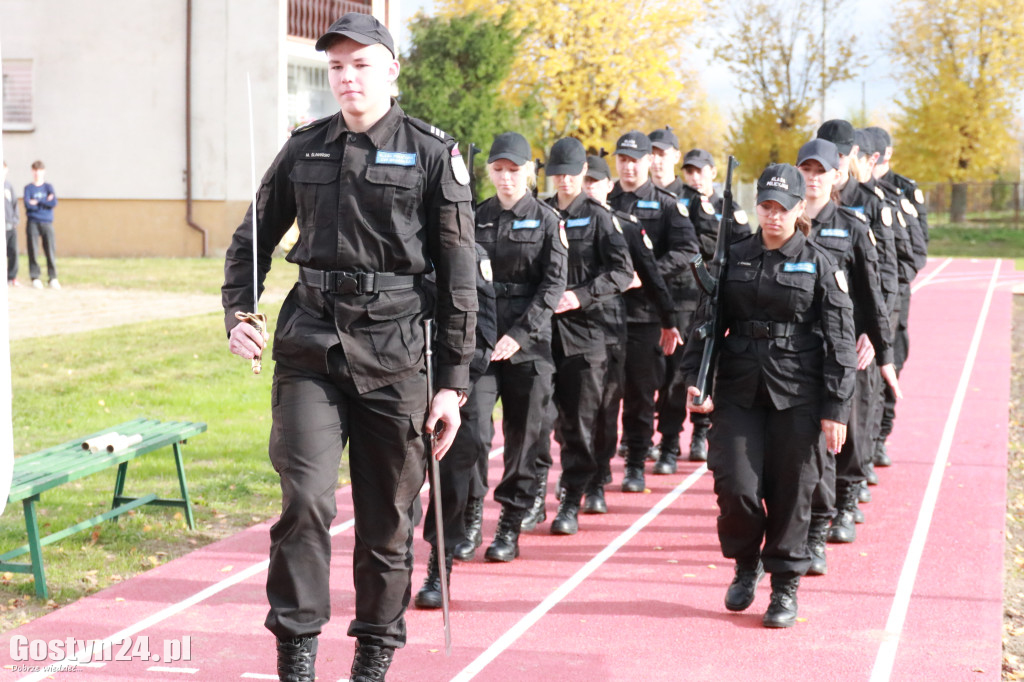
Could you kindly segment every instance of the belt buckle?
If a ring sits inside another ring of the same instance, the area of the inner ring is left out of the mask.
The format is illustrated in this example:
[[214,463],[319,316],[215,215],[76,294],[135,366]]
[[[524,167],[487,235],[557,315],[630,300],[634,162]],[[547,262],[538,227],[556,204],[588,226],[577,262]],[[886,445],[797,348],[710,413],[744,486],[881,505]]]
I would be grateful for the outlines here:
[[755,339],[767,339],[771,338],[771,323],[764,321],[753,321],[752,324],[751,336]]
[[347,273],[341,272],[337,272],[336,279],[335,288],[338,294],[344,295],[355,294],[359,292],[359,282],[358,278]]

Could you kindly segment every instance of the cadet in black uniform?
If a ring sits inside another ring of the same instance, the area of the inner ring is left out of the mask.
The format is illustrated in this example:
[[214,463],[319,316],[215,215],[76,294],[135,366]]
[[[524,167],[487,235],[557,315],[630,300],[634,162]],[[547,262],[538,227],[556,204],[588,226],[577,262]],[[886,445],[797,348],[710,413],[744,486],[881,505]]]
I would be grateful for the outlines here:
[[[406,642],[404,615],[411,595],[413,504],[425,477],[424,430],[438,434],[432,453],[440,458],[451,444],[459,424],[459,393],[468,388],[477,303],[471,200],[468,174],[451,137],[407,115],[388,96],[399,71],[391,36],[383,25],[368,15],[350,13],[335,22],[315,46],[328,54],[330,85],[342,111],[294,132],[262,179],[256,200],[234,235],[226,257],[222,294],[230,351],[247,359],[262,353],[264,336],[234,316],[254,305],[254,267],[261,289],[276,245],[297,218],[300,237],[286,258],[300,266],[298,282],[285,300],[275,334],[270,459],[282,482],[282,513],[272,529],[267,591],[270,607],[265,625],[277,636],[278,672],[282,679],[313,681],[317,637],[330,615],[331,522],[336,513],[335,491],[341,454],[348,443],[355,521],[353,561],[356,612],[347,632],[358,639],[350,678],[355,681],[383,680],[395,649]],[[438,274],[436,392],[428,411],[421,318],[434,310],[420,279],[433,269]],[[252,212],[258,214],[258,261],[252,262]]]
[[[736,559],[736,575],[725,596],[727,609],[741,612],[753,602],[757,584],[765,571],[771,573],[772,599],[762,621],[766,627],[792,627],[797,617],[796,594],[800,578],[810,565],[807,541],[812,491],[818,479],[823,456],[822,433],[829,452],[839,452],[845,440],[856,361],[851,305],[844,279],[830,256],[806,238],[804,179],[793,166],[778,164],[767,167],[756,184],[759,232],[732,244],[720,285],[721,314],[728,332],[721,347],[712,395],[696,410],[713,413],[708,464],[713,473],[719,509],[718,531],[724,557]],[[694,330],[685,347],[684,368],[691,381],[690,395],[698,395],[695,381],[704,343]]]
[[480,393],[481,406],[489,415],[500,396],[502,402],[504,443],[504,474],[493,495],[503,507],[494,539],[484,555],[488,561],[510,562],[519,555],[518,541],[523,519],[535,498],[537,441],[544,436],[545,414],[552,398],[552,375],[554,371],[551,343],[551,318],[565,290],[568,244],[563,224],[554,209],[538,201],[527,188],[533,177],[530,146],[523,136],[510,131],[495,137],[488,159],[488,173],[498,193],[477,207],[476,241],[489,253],[497,305],[497,340],[488,369],[473,390]]
[[[471,559],[480,542],[470,542],[466,525],[467,509],[471,496],[473,473],[480,461],[487,462],[488,450],[493,433],[491,415],[486,406],[481,407],[479,396],[472,388],[486,370],[497,339],[495,300],[492,283],[491,264],[486,252],[480,245],[476,245],[477,267],[476,271],[478,306],[476,334],[476,347],[470,367],[470,387],[460,410],[461,425],[448,452],[439,465],[444,532],[445,564],[449,579],[457,548],[462,550],[461,560]],[[436,520],[433,495],[431,495],[423,527],[423,537],[432,547],[427,563],[427,575],[421,588],[415,597],[414,603],[418,608],[435,609],[442,607],[442,599],[438,556]],[[434,284],[432,277],[427,280]]]
[[[650,135],[652,147],[651,178],[655,185],[672,193],[676,198],[678,210],[686,214],[694,227],[700,251],[709,262],[716,244],[719,221],[715,216],[715,210],[709,199],[675,175],[675,169],[681,158],[678,137],[667,127],[653,131]],[[666,360],[665,377],[658,391],[656,410],[658,417],[657,429],[660,435],[658,460],[651,471],[655,474],[672,474],[677,472],[677,462],[680,452],[680,436],[686,415],[686,387],[680,376],[681,344]],[[675,326],[683,331],[688,328],[696,309],[699,293],[692,275],[688,272],[682,275],[673,291],[676,296]],[[691,456],[694,452],[693,442],[703,445],[709,420],[701,414],[694,423],[694,436],[691,440]],[[697,447],[697,455],[703,448]]]
[[[685,302],[695,298],[696,286],[688,267],[689,260],[697,253],[697,239],[691,222],[672,194],[657,187],[648,177],[652,148],[649,138],[639,131],[631,131],[618,138],[615,155],[619,179],[607,200],[613,208],[637,216],[652,244],[660,273],[669,286],[678,316]],[[622,488],[623,492],[641,492],[645,489],[644,464],[652,443],[656,394],[663,385],[665,374],[665,348],[661,341],[662,326],[648,296],[642,292],[631,290],[625,294],[628,332],[623,413],[623,441],[627,448],[627,462]]]
[[[600,473],[586,493],[583,508],[584,513],[603,513],[607,511],[603,486],[611,481],[610,463],[615,454],[618,441],[618,427],[624,387],[627,335],[626,308],[624,296],[616,296],[606,303],[607,310],[605,335],[608,361],[594,441],[595,454]],[[653,251],[653,246],[636,217],[612,209],[612,220],[621,229],[626,241],[634,269],[633,280],[628,288],[641,291],[654,307],[662,326],[661,343],[673,348],[680,336],[679,331],[673,327],[673,302],[667,285],[661,275]],[[604,206],[613,185],[607,163],[600,156],[588,156],[584,185],[589,197]]]
[[[832,199],[834,186],[838,178],[839,155],[835,143],[819,138],[804,144],[798,152],[798,169],[804,177],[806,189],[805,217],[811,221],[810,239],[833,256],[847,284],[852,304],[858,359],[855,389],[845,445],[835,458],[827,458],[812,503],[812,511],[808,542],[812,557],[809,574],[822,575],[827,571],[825,552],[826,535],[831,533],[836,541],[851,542],[855,538],[854,511],[873,448],[871,404],[878,391],[879,371],[898,393],[898,384],[892,363],[891,330],[877,271],[877,251],[865,217],[856,211],[838,206]],[[831,531],[828,523],[835,516]]]
[[562,494],[558,513],[551,526],[552,534],[571,535],[578,530],[578,513],[584,492],[592,489],[598,474],[594,440],[607,361],[605,333],[609,311],[606,304],[623,293],[633,281],[633,266],[621,228],[612,218],[611,210],[583,193],[586,153],[581,141],[564,137],[552,146],[545,171],[556,187],[556,194],[548,201],[562,216],[569,245],[567,285],[554,315],[552,349],[556,367],[554,393],[557,410],[555,436],[560,446]]
[[[875,139],[880,156],[872,171],[877,183],[894,201],[898,201],[900,209],[906,217],[912,246],[916,271],[923,269],[927,263],[928,234],[927,211],[924,195],[913,180],[897,174],[889,167],[893,151],[891,139],[887,131],[878,127],[871,127],[864,130]],[[897,371],[901,371],[909,353],[909,336],[908,327],[910,300],[910,285],[901,290],[900,313],[895,332],[895,360]],[[895,397],[887,390],[883,416],[874,457],[881,466],[887,466],[892,463],[887,454],[885,442],[892,429],[895,412]]]
[[[702,214],[712,213],[714,228],[712,232],[698,233],[701,254],[706,262],[711,263],[717,241],[718,229],[722,216],[723,196],[715,194],[713,182],[717,175],[712,156],[706,150],[692,149],[686,153],[683,162],[683,169],[686,185],[694,190],[700,198]],[[691,411],[690,418],[693,428],[688,459],[695,462],[707,461],[707,435],[711,421],[709,415]],[[733,234],[729,241],[735,241],[751,234],[749,221],[744,211],[734,202],[734,213]],[[679,396],[676,400],[685,405],[687,385],[680,375],[670,389],[670,395]]]

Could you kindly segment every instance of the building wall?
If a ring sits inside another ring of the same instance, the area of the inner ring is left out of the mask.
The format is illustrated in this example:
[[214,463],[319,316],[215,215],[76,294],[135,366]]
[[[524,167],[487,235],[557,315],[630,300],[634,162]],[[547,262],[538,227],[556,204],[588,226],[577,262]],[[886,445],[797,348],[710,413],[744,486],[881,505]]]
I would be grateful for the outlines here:
[[[34,159],[43,159],[60,202],[56,210],[59,255],[123,256],[136,255],[200,255],[202,236],[186,224],[185,76],[186,0],[0,0],[0,41],[4,59],[32,59],[34,67],[34,129],[28,132],[3,132],[3,151],[17,192],[32,179],[29,167]],[[251,76],[257,176],[262,174],[287,136],[284,95],[287,75],[286,0],[192,0],[192,145],[194,220],[209,231],[209,255],[222,254],[251,197],[250,127],[246,75]]]

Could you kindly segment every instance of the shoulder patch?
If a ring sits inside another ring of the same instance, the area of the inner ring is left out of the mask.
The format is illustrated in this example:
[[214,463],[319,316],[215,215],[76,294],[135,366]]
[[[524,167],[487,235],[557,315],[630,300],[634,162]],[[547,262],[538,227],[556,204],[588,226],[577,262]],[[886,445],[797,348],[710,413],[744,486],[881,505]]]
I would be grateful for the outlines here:
[[701,197],[701,206],[704,212],[709,215],[714,215],[715,211],[713,206],[710,201],[705,197]]
[[877,241],[873,230],[868,229],[868,235],[870,242],[871,240],[872,245],[877,247]]
[[457,144],[451,148],[450,154],[452,171],[457,182],[462,185],[468,185],[470,182],[470,176],[464,160],[460,152]]
[[567,249],[569,248],[569,244],[565,227],[565,221],[560,220],[558,225],[559,237],[561,242],[563,246]]
[[883,225],[887,227],[891,227],[893,222],[892,211],[889,206],[882,206],[880,213],[880,217]]
[[482,278],[486,281],[491,282],[493,277],[491,262],[489,258],[482,258],[479,262],[479,270]]
[[874,188],[874,193],[880,198],[884,200],[886,196],[884,192],[881,188],[876,185]]
[[446,141],[452,139],[444,131],[418,118],[407,116],[406,118],[408,122],[418,129],[442,141]]
[[843,271],[838,268],[835,272],[835,278],[839,289],[845,293],[849,292],[848,282]]
[[748,217],[743,209],[735,210],[733,215],[736,224],[743,225],[748,225],[749,221]]
[[922,191],[918,187],[914,192],[914,199],[917,203],[922,205],[926,202]]
[[611,217],[614,228],[621,234],[624,233],[622,229],[621,224],[618,219],[613,213]]
[[917,210],[914,206],[906,197],[901,199],[901,207],[905,213],[914,217],[918,216]]
[[907,223],[904,217],[902,212],[897,212],[896,214],[898,221],[901,226],[901,227],[905,228],[907,227]]
[[645,230],[641,230],[644,245],[650,250],[653,251],[653,244],[647,234]]

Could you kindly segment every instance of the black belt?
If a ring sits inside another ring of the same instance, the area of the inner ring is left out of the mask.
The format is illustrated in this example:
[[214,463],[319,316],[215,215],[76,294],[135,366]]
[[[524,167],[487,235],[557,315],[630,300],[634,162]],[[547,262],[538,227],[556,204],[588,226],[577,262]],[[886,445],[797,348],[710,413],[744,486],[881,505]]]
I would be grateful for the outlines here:
[[304,284],[328,293],[337,294],[365,294],[410,289],[416,286],[420,279],[418,275],[398,275],[390,273],[372,273],[358,272],[352,273],[340,271],[322,271],[300,266],[299,281]]
[[753,320],[746,321],[735,321],[730,323],[729,328],[730,334],[750,337],[756,339],[763,339],[795,336],[793,335],[812,333],[815,329],[815,324],[808,322],[780,322]]
[[492,284],[496,297],[532,297],[536,292],[536,288],[533,284],[511,283],[493,282]]

